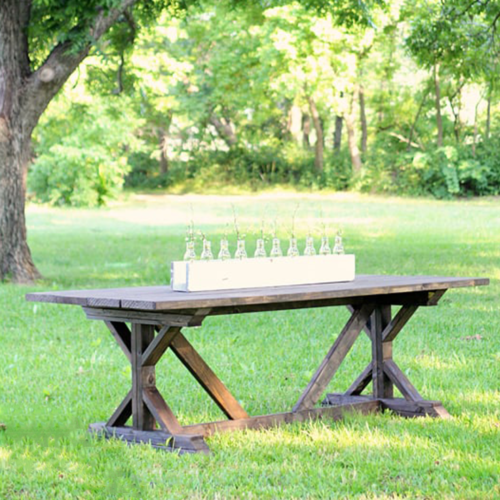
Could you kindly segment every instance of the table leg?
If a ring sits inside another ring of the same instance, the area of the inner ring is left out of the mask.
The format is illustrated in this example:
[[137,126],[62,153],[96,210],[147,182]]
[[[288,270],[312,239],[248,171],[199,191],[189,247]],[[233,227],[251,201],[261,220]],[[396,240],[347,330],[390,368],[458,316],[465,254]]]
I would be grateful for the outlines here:
[[393,398],[393,386],[392,382],[384,371],[384,362],[388,359],[392,359],[392,341],[385,341],[383,338],[383,332],[390,322],[391,318],[391,306],[377,306],[372,314],[371,319],[372,359],[372,375],[373,397],[378,399],[383,398]]
[[[106,424],[93,424],[89,427],[89,431],[103,434],[107,437],[117,437],[126,441],[135,443],[140,442],[149,443],[154,447],[179,450],[181,452],[209,452],[208,447],[201,435],[193,434],[186,434],[172,411],[156,387],[156,379],[155,366],[168,347],[172,344],[175,337],[181,335],[180,328],[167,325],[159,326],[159,333],[155,336],[155,326],[149,324],[133,323],[131,332],[125,323],[115,322],[106,322],[106,324],[131,363],[132,371],[132,388]],[[132,427],[127,427],[126,423],[132,416]]]
[[[420,305],[435,305],[442,294],[429,292],[429,303],[405,304],[392,319],[390,306],[386,304],[363,304],[350,307],[352,314],[291,412],[250,417],[181,332],[183,326],[199,325],[209,311],[202,310],[197,316],[166,315],[173,320],[171,324],[157,324],[156,315],[141,314],[142,321],[131,317],[132,331],[123,321],[119,321],[116,311],[87,308],[85,313],[92,319],[103,319],[132,366],[132,388],[106,424],[92,424],[89,429],[109,437],[114,436],[131,443],[144,442],[159,448],[184,452],[209,452],[204,438],[215,432],[267,428],[285,424],[323,418],[340,419],[349,411],[368,413],[388,409],[400,415],[410,417],[429,415],[445,417],[449,415],[439,402],[424,400],[392,358],[392,343]],[[155,365],[169,348],[230,420],[182,426],[156,387]],[[372,345],[372,360],[344,394],[328,393],[321,408],[315,406],[362,331],[367,333]],[[373,388],[372,395],[362,395],[371,382]],[[405,398],[393,398],[394,386]],[[132,417],[132,426],[125,425]]]
[[[377,399],[382,410],[388,409],[402,416],[409,417],[424,416],[445,417],[450,416],[439,401],[425,401],[416,389],[394,361],[392,357],[393,353],[392,342],[416,311],[418,307],[417,305],[403,305],[394,318],[391,318],[391,307],[387,305],[377,305],[374,309],[368,324],[372,347],[372,360],[345,393],[329,393],[323,402],[324,405],[330,405],[339,406]],[[372,396],[363,396],[362,393],[367,387],[372,382]],[[394,398],[393,391],[395,385],[404,398]],[[432,297],[433,303],[428,305],[434,305],[438,302]]]

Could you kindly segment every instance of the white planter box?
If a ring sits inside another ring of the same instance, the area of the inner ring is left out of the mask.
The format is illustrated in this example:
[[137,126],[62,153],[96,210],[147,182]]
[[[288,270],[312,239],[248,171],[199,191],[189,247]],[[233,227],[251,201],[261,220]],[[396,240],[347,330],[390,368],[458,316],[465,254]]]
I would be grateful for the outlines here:
[[174,291],[184,291],[188,292],[263,287],[351,281],[355,279],[355,255],[341,255],[285,257],[275,259],[267,258],[249,258],[241,260],[184,261],[174,261],[171,265],[171,286]]

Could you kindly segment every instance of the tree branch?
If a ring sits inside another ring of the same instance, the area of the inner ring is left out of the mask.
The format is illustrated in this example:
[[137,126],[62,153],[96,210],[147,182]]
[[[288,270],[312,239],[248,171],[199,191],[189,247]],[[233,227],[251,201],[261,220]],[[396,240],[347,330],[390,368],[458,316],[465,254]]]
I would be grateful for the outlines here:
[[26,124],[35,126],[39,118],[53,98],[82,61],[86,58],[93,44],[99,40],[124,12],[135,4],[139,0],[122,0],[120,6],[106,12],[102,11],[96,13],[95,19],[88,31],[88,38],[93,42],[88,42],[79,51],[72,51],[72,43],[68,41],[59,44],[55,46],[44,62],[29,78],[25,86],[25,108]]

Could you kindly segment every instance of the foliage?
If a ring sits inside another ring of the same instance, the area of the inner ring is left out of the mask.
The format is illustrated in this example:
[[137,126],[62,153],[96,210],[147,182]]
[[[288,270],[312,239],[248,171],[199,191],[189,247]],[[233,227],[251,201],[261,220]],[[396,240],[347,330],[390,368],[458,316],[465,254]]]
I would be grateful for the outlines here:
[[74,99],[73,100],[61,99],[46,113],[36,136],[36,150],[39,154],[30,170],[28,189],[36,199],[53,205],[94,206],[104,205],[107,201],[115,197],[122,187],[125,174],[130,170],[126,158],[135,150],[140,150],[140,142],[134,137],[131,122],[137,125],[137,118],[129,113],[123,101],[116,102],[106,99]]
[[[495,34],[495,1],[480,3],[423,2],[383,5],[378,3],[360,4],[364,19],[338,15],[343,7],[347,13],[355,4],[345,0],[335,8],[328,2],[272,2],[264,6],[245,2],[207,2],[186,4],[185,15],[177,17],[170,11],[157,16],[150,27],[140,27],[123,15],[83,69],[86,91],[100,102],[110,98],[124,108],[142,146],[128,147],[123,153],[130,170],[125,181],[128,187],[170,189],[187,182],[194,189],[225,184],[244,185],[254,189],[275,184],[288,184],[306,189],[356,189],[372,192],[404,193],[442,197],[493,194],[500,191],[498,169],[493,146],[500,134],[500,124],[495,121],[498,97],[496,78],[498,63]],[[312,126],[310,99],[316,106],[323,135],[324,171],[315,171],[316,128]],[[435,148],[436,116],[435,82],[432,72],[439,65],[443,148]],[[351,165],[353,144],[361,149],[361,133],[366,135],[367,150],[361,154],[362,168],[355,175]],[[341,149],[334,149],[333,134],[339,116],[343,124]],[[116,158],[116,148],[102,144],[101,154]],[[362,132],[360,91],[363,91],[366,129]],[[46,169],[45,144],[40,142],[36,149]],[[355,139],[347,141],[347,117],[351,120]],[[71,143],[88,151],[85,135]]]

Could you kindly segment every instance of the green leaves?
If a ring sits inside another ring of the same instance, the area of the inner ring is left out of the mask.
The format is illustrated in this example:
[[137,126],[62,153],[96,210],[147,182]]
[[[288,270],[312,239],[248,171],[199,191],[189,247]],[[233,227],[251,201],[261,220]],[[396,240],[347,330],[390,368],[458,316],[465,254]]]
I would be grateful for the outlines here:
[[127,154],[140,149],[142,143],[133,136],[134,128],[140,124],[127,108],[123,98],[119,101],[94,97],[90,103],[86,95],[78,95],[74,89],[72,102],[67,98],[56,101],[57,105],[48,110],[36,134],[38,156],[30,170],[28,186],[30,193],[38,200],[53,205],[100,206],[116,196],[123,184],[125,175],[130,168],[127,162]]

